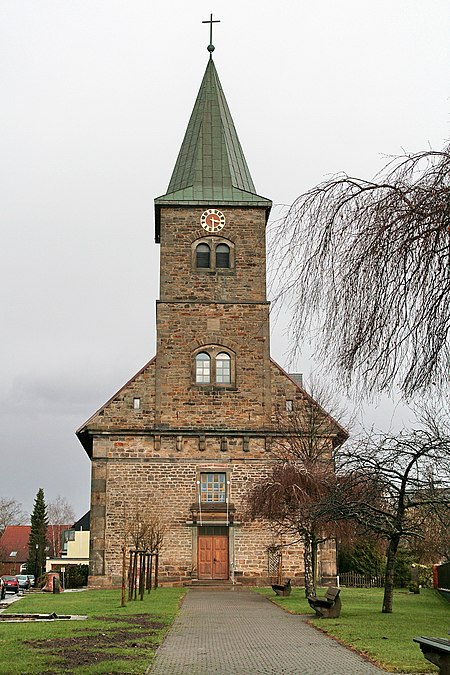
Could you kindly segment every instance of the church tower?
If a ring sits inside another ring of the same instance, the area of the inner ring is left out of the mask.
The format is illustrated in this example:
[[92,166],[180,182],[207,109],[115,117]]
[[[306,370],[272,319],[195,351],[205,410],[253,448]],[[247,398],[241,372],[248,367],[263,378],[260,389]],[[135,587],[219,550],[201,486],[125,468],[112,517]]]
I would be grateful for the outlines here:
[[[214,64],[210,45],[210,56],[166,194],[155,199],[155,240],[160,246],[160,298],[157,302],[157,355],[76,432],[92,463],[90,584],[109,585],[120,582],[121,554],[126,518],[137,508],[153,508],[166,526],[159,570],[161,583],[190,583],[207,578],[229,582],[263,583],[268,578],[268,555],[275,538],[269,527],[245,520],[247,490],[268,471],[273,461],[272,445],[280,437],[279,412],[287,415],[314,407],[325,421],[327,444],[342,443],[346,432],[309,397],[299,384],[270,359],[269,305],[266,295],[266,226],[272,202],[256,192]],[[290,577],[301,576],[301,552],[297,543],[284,558],[285,573]],[[333,554],[323,556],[329,574],[333,574]]]
[[265,429],[270,416],[269,306],[266,299],[266,281],[265,230],[271,202],[256,193],[213,61],[210,57],[167,192],[155,200],[156,220],[156,241],[160,243],[160,299],[157,304],[156,415],[155,422],[162,427],[182,430],[203,428],[204,434],[224,430],[222,444],[227,445],[231,433]]

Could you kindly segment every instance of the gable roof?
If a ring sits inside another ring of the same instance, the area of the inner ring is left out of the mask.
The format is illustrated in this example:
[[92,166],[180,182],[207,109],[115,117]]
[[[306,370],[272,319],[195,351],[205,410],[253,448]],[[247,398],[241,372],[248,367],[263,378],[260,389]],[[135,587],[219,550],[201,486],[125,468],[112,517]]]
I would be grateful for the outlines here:
[[90,511],[88,511],[77,521],[74,523],[71,529],[73,529],[77,531],[89,531],[90,527]]
[[0,554],[1,562],[18,562],[22,563],[26,561],[28,557],[28,545],[31,529],[30,525],[20,526],[6,526],[6,527],[0,539]]
[[250,173],[213,60],[210,57],[194,106],[166,194],[155,199],[155,214],[156,218],[155,239],[159,243],[160,235],[160,206],[182,205],[237,206],[249,205],[265,207],[269,213],[272,202],[256,193]]
[[[0,561],[4,563],[10,562],[23,563],[27,561],[28,557],[28,547],[31,530],[31,525],[19,525],[17,526],[6,526],[5,530],[0,538]],[[61,535],[64,530],[70,529],[70,525],[64,524],[48,525],[46,536],[49,546],[52,547],[52,540],[55,539],[55,545],[58,552],[61,545]]]

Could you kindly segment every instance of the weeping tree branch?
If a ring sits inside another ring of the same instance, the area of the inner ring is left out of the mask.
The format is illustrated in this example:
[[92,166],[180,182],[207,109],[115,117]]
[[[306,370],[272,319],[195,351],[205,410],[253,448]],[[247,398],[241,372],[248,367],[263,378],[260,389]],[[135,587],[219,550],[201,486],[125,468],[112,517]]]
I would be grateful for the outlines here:
[[313,331],[318,349],[318,356],[326,365],[334,368],[346,387],[355,386],[366,393],[387,390],[397,383],[406,399],[435,385],[446,383],[449,358],[450,311],[448,299],[450,295],[450,145],[441,152],[430,151],[394,158],[374,181],[338,175],[318,185],[299,197],[290,208],[281,225],[276,223],[271,265],[275,269],[273,285],[279,289],[277,299],[286,301],[291,311],[292,358],[299,351],[304,338]]

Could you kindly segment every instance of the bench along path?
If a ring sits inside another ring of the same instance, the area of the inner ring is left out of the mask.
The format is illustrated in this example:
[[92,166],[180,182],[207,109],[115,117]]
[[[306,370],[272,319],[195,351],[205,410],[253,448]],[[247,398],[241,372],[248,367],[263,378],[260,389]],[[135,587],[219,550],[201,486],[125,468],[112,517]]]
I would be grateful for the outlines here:
[[296,675],[374,675],[384,672],[361,657],[305,623],[305,616],[288,614],[256,593],[248,590],[235,589],[229,590],[191,589],[185,598],[180,612],[165,640],[158,650],[153,666],[147,671],[153,675],[271,674]]

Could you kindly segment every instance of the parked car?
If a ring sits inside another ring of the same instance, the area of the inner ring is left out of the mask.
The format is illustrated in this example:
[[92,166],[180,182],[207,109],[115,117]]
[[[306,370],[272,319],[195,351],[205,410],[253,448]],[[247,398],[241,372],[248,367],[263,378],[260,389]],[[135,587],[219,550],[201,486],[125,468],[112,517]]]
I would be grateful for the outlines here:
[[27,575],[26,575],[20,574],[22,575],[16,575],[19,584],[19,588],[23,590],[28,590],[30,587],[30,581]]
[[8,592],[18,593],[19,589],[19,583],[16,577],[15,576],[3,575],[3,577],[2,578],[5,584],[5,590]]
[[3,580],[4,579],[0,577],[0,600],[1,600],[5,599],[6,593],[5,584]]

